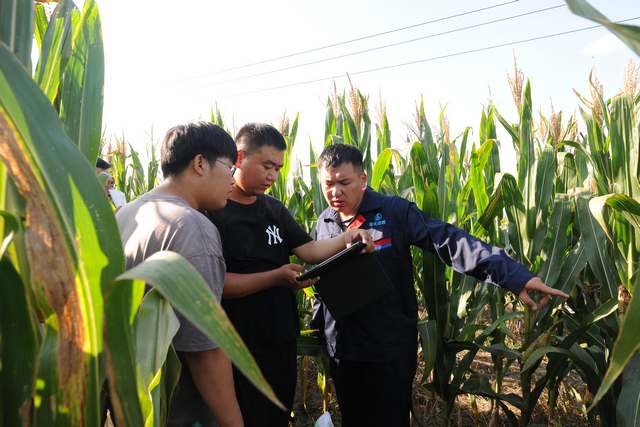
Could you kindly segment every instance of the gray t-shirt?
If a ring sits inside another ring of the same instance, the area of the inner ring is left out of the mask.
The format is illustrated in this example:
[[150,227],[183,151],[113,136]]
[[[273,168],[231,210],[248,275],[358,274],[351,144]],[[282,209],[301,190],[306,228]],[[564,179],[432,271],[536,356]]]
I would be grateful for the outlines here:
[[[122,208],[116,215],[125,253],[126,270],[130,269],[155,253],[164,250],[177,252],[188,260],[201,275],[209,286],[217,300],[220,301],[226,272],[226,268],[218,229],[202,214],[194,209],[183,199],[176,197],[145,194]],[[218,427],[217,423],[197,390],[183,352],[194,352],[215,349],[219,346],[188,321],[178,311],[174,311],[180,322],[180,327],[172,342],[182,363],[182,370],[179,382],[179,389],[172,399],[169,414],[168,427],[190,427],[196,420],[202,427]]]
[[[132,202],[127,204],[117,213],[116,218],[120,231],[125,253],[126,269],[130,269],[157,252],[166,250],[176,252],[188,260],[201,275],[209,286],[217,300],[220,301],[226,272],[219,232],[215,226],[202,214],[194,209],[184,200],[178,197],[145,194]],[[176,351],[193,352],[213,349],[219,346],[184,318],[180,313],[175,311],[180,323],[180,329],[172,341]]]

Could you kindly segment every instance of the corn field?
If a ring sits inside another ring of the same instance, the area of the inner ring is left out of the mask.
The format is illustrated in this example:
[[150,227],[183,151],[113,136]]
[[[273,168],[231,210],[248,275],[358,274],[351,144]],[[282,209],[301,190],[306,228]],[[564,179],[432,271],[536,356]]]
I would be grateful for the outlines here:
[[[269,193],[283,202],[306,231],[312,234],[317,216],[327,207],[313,163],[324,146],[337,143],[354,144],[362,151],[370,187],[381,193],[403,197],[416,203],[423,211],[504,249],[548,284],[571,295],[568,300],[556,298],[536,313],[502,290],[451,270],[429,253],[413,248],[415,290],[422,314],[418,326],[423,374],[414,391],[440,403],[439,419],[415,420],[416,425],[452,425],[458,396],[468,396],[473,406],[477,396],[490,401],[492,425],[497,425],[502,414],[512,426],[532,426],[535,407],[546,405],[550,425],[557,425],[560,386],[569,375],[578,375],[587,387],[585,394],[572,393],[585,425],[640,426],[640,339],[633,329],[640,325],[640,300],[631,297],[640,278],[640,67],[630,63],[623,92],[607,99],[593,72],[589,77],[590,94],[576,94],[580,115],[567,118],[560,112],[534,121],[533,86],[515,69],[509,81],[519,113],[518,123],[508,123],[492,103],[478,112],[479,126],[468,126],[460,135],[450,136],[445,112],[430,124],[420,101],[405,138],[392,137],[383,107],[372,122],[368,97],[352,85],[346,93],[327,97],[324,136],[309,144],[310,180],[302,179],[303,166],[294,156],[299,116],[276,123],[287,142],[284,165]],[[183,260],[168,254],[125,273],[122,247],[112,211],[92,168],[99,153],[114,163],[114,180],[129,202],[159,184],[157,148],[151,136],[144,165],[137,150],[123,137],[101,144],[103,62],[99,12],[94,1],[86,1],[83,11],[63,0],[49,19],[40,4],[24,0],[0,3],[0,18],[16,18],[0,29],[0,230],[3,240],[0,250],[0,418],[2,425],[98,425],[104,423],[102,407],[106,393],[114,400],[116,425],[163,425],[180,367],[170,342],[177,324],[170,304],[178,308],[196,304],[180,293],[176,278],[180,273],[199,290],[204,285]],[[224,347],[234,361],[265,393],[275,398],[217,304],[202,294],[208,308],[192,319]],[[328,406],[332,392],[325,349],[309,332],[313,290],[297,291],[302,334],[298,345],[301,381],[314,363],[320,389]],[[574,12],[604,24],[640,55],[640,29],[608,22],[583,0],[567,1]],[[516,175],[500,172],[500,146],[513,145],[518,163]],[[521,394],[505,393],[502,382],[510,368],[518,371]],[[490,354],[494,380],[473,368],[480,351]],[[31,41],[34,34],[41,54],[34,75],[30,76]],[[143,282],[155,283],[157,290],[143,297]],[[211,121],[225,127],[221,112],[211,112]],[[498,128],[503,129],[509,140],[498,140]],[[523,325],[521,332],[508,328],[516,321]]]

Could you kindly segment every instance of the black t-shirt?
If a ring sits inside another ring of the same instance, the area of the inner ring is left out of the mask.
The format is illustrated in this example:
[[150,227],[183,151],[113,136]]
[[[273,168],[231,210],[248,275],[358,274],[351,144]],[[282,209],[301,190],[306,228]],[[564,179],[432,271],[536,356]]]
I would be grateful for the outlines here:
[[[207,215],[219,229],[223,242],[224,256],[228,272],[245,274],[274,270],[289,263],[290,250],[310,242],[312,238],[306,233],[280,201],[268,195],[258,196],[254,203],[247,205],[229,200],[226,207],[220,211],[207,212]],[[294,290],[282,287],[273,287],[240,298],[222,299],[222,306],[242,338],[249,347],[253,344],[279,344],[295,338],[299,333],[299,321]]]

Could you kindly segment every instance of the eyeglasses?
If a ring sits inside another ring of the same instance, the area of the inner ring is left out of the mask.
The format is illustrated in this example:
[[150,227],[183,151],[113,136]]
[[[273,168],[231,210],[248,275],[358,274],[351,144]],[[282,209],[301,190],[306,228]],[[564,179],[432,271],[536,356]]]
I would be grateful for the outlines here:
[[219,162],[229,167],[231,172],[231,176],[233,177],[237,168],[235,165],[232,165],[222,161],[218,159],[215,159],[215,161]]

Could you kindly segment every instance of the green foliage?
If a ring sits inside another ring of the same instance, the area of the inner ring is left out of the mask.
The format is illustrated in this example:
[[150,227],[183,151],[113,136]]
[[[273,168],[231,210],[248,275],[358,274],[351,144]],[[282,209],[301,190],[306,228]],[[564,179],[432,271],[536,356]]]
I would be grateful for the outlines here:
[[[169,344],[176,327],[158,328],[155,335],[134,332],[150,318],[171,318],[170,302],[184,313],[201,304],[205,312],[193,321],[217,342],[271,400],[278,401],[200,276],[187,261],[175,254],[161,254],[118,279],[124,268],[124,255],[116,223],[107,197],[93,169],[99,148],[102,113],[103,57],[99,15],[95,1],[86,1],[82,13],[65,0],[58,5],[50,29],[40,7],[23,0],[0,3],[2,30],[0,34],[0,223],[2,229],[0,311],[0,424],[5,425],[100,425],[103,412],[101,395],[107,373],[118,425],[163,425],[180,366]],[[42,50],[34,81],[28,73],[34,10],[37,16],[36,37]],[[152,293],[140,309],[145,281],[156,284],[167,301],[159,302]],[[28,52],[23,51],[24,44],[18,43],[28,33]],[[157,351],[146,353],[149,341],[155,343]],[[145,348],[145,355],[135,348]],[[171,278],[180,273],[179,281]]]
[[[451,271],[430,253],[413,248],[416,297],[427,316],[418,323],[425,371],[417,388],[439,396],[443,401],[442,424],[447,425],[457,395],[485,396],[504,412],[512,425],[528,425],[543,390],[549,389],[549,416],[556,414],[559,384],[574,370],[582,377],[591,395],[587,420],[605,425],[637,425],[640,390],[637,380],[640,342],[634,330],[640,311],[633,293],[640,276],[640,193],[638,155],[638,99],[623,94],[606,100],[599,92],[592,102],[577,93],[586,132],[567,141],[569,125],[559,139],[550,130],[551,119],[542,118],[549,131],[537,138],[531,100],[532,86],[527,82],[518,124],[507,123],[492,103],[482,111],[476,145],[469,127],[450,141],[443,109],[436,130],[429,126],[421,99],[413,137],[407,137],[408,153],[394,148],[385,111],[375,125],[377,140],[373,143],[367,96],[352,87],[350,93],[327,100],[323,146],[343,142],[360,147],[371,186],[381,193],[405,197],[433,217],[446,221],[506,250],[549,285],[572,295],[567,301],[555,297],[540,311],[532,312],[499,289]],[[23,0],[0,3],[0,188],[0,345],[0,377],[2,424],[99,425],[101,391],[108,375],[119,425],[164,425],[180,367],[170,342],[177,325],[170,303],[187,313],[200,300],[200,313],[191,313],[191,320],[217,340],[255,384],[275,399],[222,312],[188,263],[173,254],[162,254],[126,274],[120,238],[108,201],[92,169],[99,151],[102,116],[103,57],[99,15],[95,1],[86,1],[81,12],[68,0],[61,1],[48,22],[42,6]],[[292,159],[299,116],[290,126],[285,119],[281,130],[287,142],[284,167],[270,192],[287,206],[302,227],[312,235],[317,217],[326,207],[318,178],[314,145],[310,144],[310,183],[302,178],[301,165]],[[103,154],[114,163],[114,179],[129,201],[157,186],[159,173],[153,136],[146,152],[147,164],[124,138],[116,141],[117,148]],[[315,362],[321,391],[327,404],[331,395],[327,354],[317,341],[305,333],[298,344],[302,369]],[[637,52],[640,42],[637,27],[611,23],[582,0],[566,0],[575,13],[605,25]],[[496,119],[507,132],[517,153],[517,176],[501,173]],[[301,328],[308,332],[314,294],[308,289],[297,291]],[[503,393],[501,380],[514,363],[520,370],[522,397]],[[471,368],[478,351],[490,352],[496,377],[494,382]],[[517,349],[506,346],[510,321],[524,321],[524,341]],[[33,35],[41,54],[32,80],[29,75]],[[153,283],[157,289],[143,297],[143,282]],[[221,113],[212,109],[211,120],[224,127]],[[507,404],[521,410],[519,421]],[[540,369],[544,355],[548,358],[545,371]],[[187,293],[181,283],[192,283]]]
[[[401,152],[386,145],[385,117],[377,128],[379,156],[371,166],[370,185],[381,192],[409,198],[430,215],[449,222],[508,250],[549,285],[573,295],[567,302],[555,296],[540,312],[506,310],[509,300],[502,290],[480,284],[445,267],[432,254],[413,249],[417,299],[426,309],[428,317],[419,323],[426,369],[419,387],[439,395],[443,401],[442,421],[445,425],[457,395],[467,393],[488,397],[507,414],[513,425],[527,425],[543,390],[549,388],[549,412],[555,414],[560,383],[574,369],[588,384],[590,392],[595,395],[612,360],[606,349],[613,345],[620,329],[617,305],[620,265],[626,263],[626,277],[636,277],[638,268],[630,231],[616,239],[620,221],[637,226],[639,209],[633,197],[614,194],[593,202],[593,193],[580,188],[586,176],[586,163],[591,165],[602,189],[610,188],[616,182],[615,171],[633,186],[637,184],[637,162],[628,154],[638,144],[633,102],[603,102],[609,135],[583,110],[583,116],[592,130],[574,141],[562,140],[568,136],[569,125],[558,142],[549,131],[541,140],[536,137],[531,100],[531,85],[526,85],[519,124],[508,124],[492,104],[483,112],[480,128],[481,147],[471,146],[467,163],[468,129],[450,143],[443,128],[445,121],[441,113],[439,130],[433,134],[421,105],[415,141],[406,159]],[[338,96],[336,113],[332,101],[327,104],[325,144],[344,142],[356,145],[364,137],[345,105],[344,98]],[[511,137],[518,156],[518,177],[499,172],[499,150],[494,119],[499,121]],[[589,419],[599,416],[607,426],[615,423],[617,403],[627,408],[635,397],[621,396],[619,386],[607,392],[605,399],[594,404]],[[311,209],[302,217],[300,207],[314,205],[320,188],[312,177],[312,188],[297,184],[300,197],[292,210],[309,230]],[[523,397],[501,395],[501,379],[516,360],[520,367]],[[493,384],[470,368],[479,349],[491,353],[497,378]],[[511,335],[504,322],[515,317],[524,317],[525,339],[519,349],[505,348],[505,337]],[[491,326],[474,324],[485,305],[490,307]],[[537,374],[543,354],[549,355],[550,362],[544,375]],[[522,410],[519,421],[505,406],[507,402]],[[469,351],[460,361],[455,355],[464,350]],[[604,205],[616,208],[612,215],[604,209]],[[609,234],[615,245],[608,243],[604,228]],[[564,337],[562,324],[572,332]],[[611,138],[623,141],[615,148]],[[312,164],[316,153],[312,147]]]

